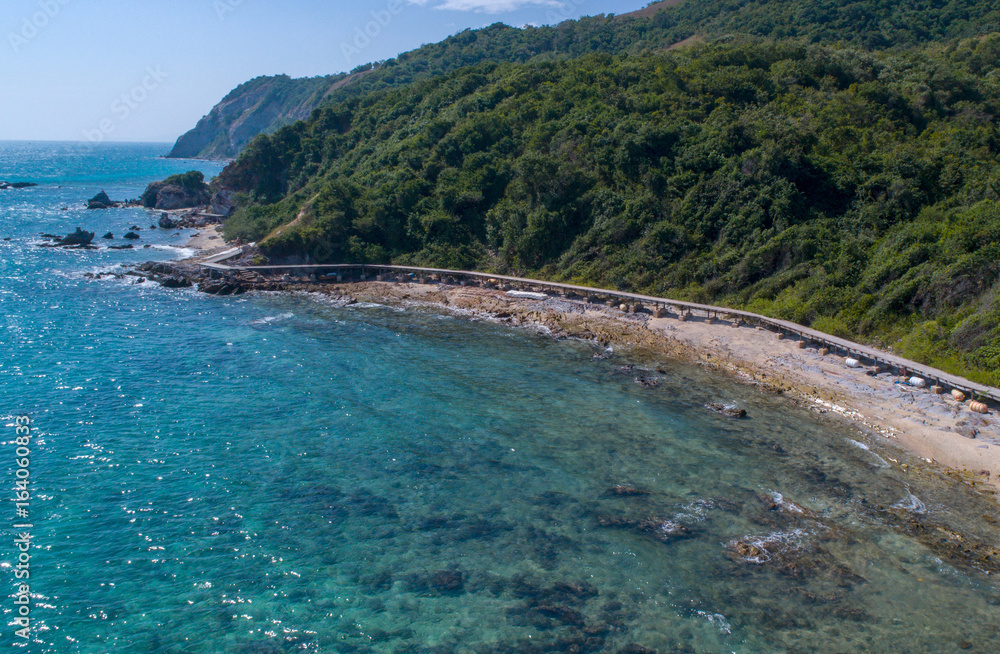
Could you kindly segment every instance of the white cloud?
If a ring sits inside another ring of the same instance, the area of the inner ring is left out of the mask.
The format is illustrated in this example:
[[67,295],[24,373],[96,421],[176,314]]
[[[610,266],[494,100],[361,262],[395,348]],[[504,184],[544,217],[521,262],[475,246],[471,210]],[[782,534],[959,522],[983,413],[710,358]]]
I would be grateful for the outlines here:
[[[514,11],[528,6],[563,7],[565,3],[560,0],[430,0],[434,9],[461,11],[470,11],[495,14]],[[424,6],[429,4],[429,0],[408,0],[413,4]]]

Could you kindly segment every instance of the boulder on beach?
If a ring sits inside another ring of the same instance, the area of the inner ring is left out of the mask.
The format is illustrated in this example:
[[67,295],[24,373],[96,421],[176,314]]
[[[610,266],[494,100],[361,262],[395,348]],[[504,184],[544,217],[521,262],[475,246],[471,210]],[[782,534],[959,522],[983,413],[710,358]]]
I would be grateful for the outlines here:
[[96,235],[92,232],[83,231],[80,227],[77,227],[74,233],[69,234],[60,241],[60,245],[89,245]]
[[134,232],[130,231],[131,232],[126,233],[123,238],[130,240],[136,240],[140,239],[140,236]]

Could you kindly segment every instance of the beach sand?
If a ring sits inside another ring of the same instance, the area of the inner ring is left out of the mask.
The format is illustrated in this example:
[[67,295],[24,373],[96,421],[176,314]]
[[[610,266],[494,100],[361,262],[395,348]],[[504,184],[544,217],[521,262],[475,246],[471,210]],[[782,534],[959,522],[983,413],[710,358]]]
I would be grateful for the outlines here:
[[184,247],[197,250],[197,253],[185,261],[195,261],[219,252],[229,247],[222,238],[221,229],[221,225],[213,225],[201,228],[194,234],[189,239],[184,245]]
[[[540,328],[558,337],[575,337],[591,340],[649,364],[679,359],[703,365],[759,387],[766,392],[777,393],[819,413],[837,415],[872,433],[888,447],[898,447],[920,457],[928,470],[943,473],[995,496],[1000,488],[1000,422],[995,411],[987,415],[977,414],[948,394],[940,395],[904,384],[904,378],[866,368],[847,368],[843,356],[821,355],[816,347],[798,348],[794,339],[779,339],[774,332],[746,325],[737,327],[730,322],[693,317],[682,322],[675,313],[664,319],[561,298],[538,300],[508,297],[501,291],[470,287],[411,284],[388,282],[364,282],[348,284],[313,286],[309,289],[360,301],[445,307],[484,319],[518,326]],[[921,474],[915,466],[892,461],[910,474]]]

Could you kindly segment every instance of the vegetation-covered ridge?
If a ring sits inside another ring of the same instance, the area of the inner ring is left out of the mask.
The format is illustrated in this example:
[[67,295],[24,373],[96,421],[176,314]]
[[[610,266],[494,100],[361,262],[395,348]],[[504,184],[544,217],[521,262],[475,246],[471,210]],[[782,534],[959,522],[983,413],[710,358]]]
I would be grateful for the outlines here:
[[220,175],[220,184],[239,192],[245,206],[225,224],[227,236],[259,241],[271,258],[412,263],[520,274],[745,308],[860,340],[891,346],[907,356],[995,385],[1000,379],[1000,307],[997,296],[1000,265],[1000,34],[929,50],[886,53],[790,43],[728,41],[656,54],[611,56],[600,54],[565,62],[481,65],[408,86],[373,93],[320,109],[311,119],[258,139]]
[[361,65],[349,74],[299,79],[282,76],[256,78],[235,89],[191,130],[179,139],[168,157],[233,158],[259,133],[271,133],[285,125],[308,117],[316,107],[374,91],[396,87],[450,73],[458,68],[489,62],[522,62],[562,60],[599,52],[614,54],[656,51],[697,38],[708,40],[739,34],[780,39],[794,38],[809,43],[848,43],[861,48],[904,48],[1000,30],[1000,10],[995,3],[978,0],[694,0],[677,3],[672,0],[621,16],[597,16],[565,21],[553,26],[514,28],[499,23],[480,30],[466,30],[439,43],[427,45],[387,61]]

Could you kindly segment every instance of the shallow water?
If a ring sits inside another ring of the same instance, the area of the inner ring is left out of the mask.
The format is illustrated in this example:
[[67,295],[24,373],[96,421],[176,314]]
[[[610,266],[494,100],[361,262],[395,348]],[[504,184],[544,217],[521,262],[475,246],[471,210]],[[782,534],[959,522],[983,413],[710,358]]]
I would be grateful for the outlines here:
[[[28,237],[36,231],[71,230],[77,220],[149,220],[143,213],[65,217],[59,206],[91,186],[40,189],[17,197],[0,195],[0,223],[15,239],[1,243],[0,415],[31,414],[37,431],[32,456],[36,550],[32,565],[34,651],[57,652],[900,652],[993,651],[1000,614],[1000,589],[991,576],[947,557],[945,524],[996,547],[996,506],[926,470],[905,474],[886,462],[901,456],[867,435],[688,365],[628,370],[623,357],[601,358],[593,346],[431,312],[367,306],[342,308],[312,297],[266,295],[219,298],[122,280],[88,281],[82,273],[133,260],[172,256],[168,251],[82,253],[35,248]],[[705,402],[737,403],[750,418],[735,421],[706,410]],[[0,554],[8,567],[15,554],[6,538]],[[11,443],[2,473],[14,479]],[[143,233],[143,239],[169,242],[169,233]],[[135,172],[121,191],[145,184]],[[10,597],[1,606],[9,621],[15,607]],[[151,168],[151,151],[134,159]]]

